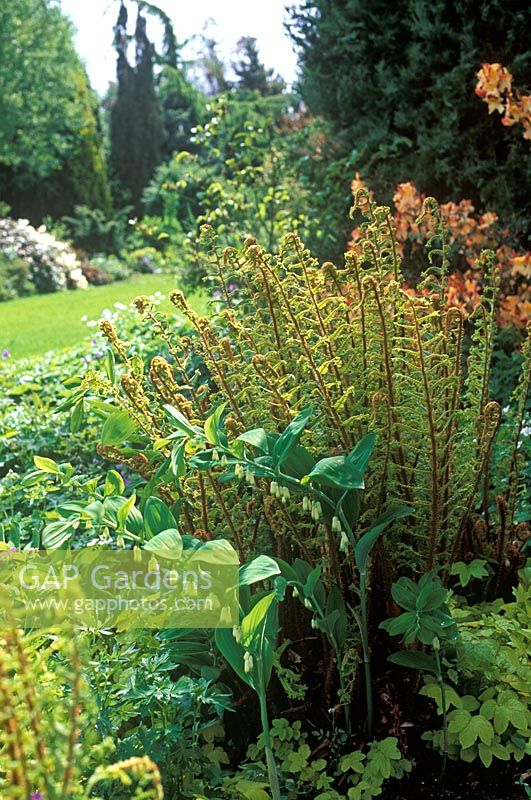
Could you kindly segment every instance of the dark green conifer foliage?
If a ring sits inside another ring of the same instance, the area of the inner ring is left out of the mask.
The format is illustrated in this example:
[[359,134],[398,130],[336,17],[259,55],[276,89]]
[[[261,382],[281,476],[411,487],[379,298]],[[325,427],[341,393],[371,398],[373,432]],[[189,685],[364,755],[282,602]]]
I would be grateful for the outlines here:
[[113,176],[117,182],[120,199],[132,202],[137,212],[141,213],[141,197],[144,188],[152,176],[155,168],[161,162],[164,131],[162,112],[155,88],[154,68],[154,49],[146,34],[146,20],[138,10],[134,36],[135,52],[135,66],[130,65],[128,58],[128,48],[130,41],[127,31],[128,14],[125,5],[121,4],[116,26],[114,43],[117,54],[117,91],[116,100],[111,112],[111,164]]
[[283,93],[286,87],[284,80],[279,76],[274,74],[274,70],[266,68],[260,58],[256,38],[249,36],[244,36],[237,43],[237,59],[233,64],[233,69],[238,79],[236,87],[256,91],[265,96]]
[[503,127],[498,114],[489,115],[486,107],[474,93],[476,73],[484,62],[500,62],[512,71],[515,85],[527,91],[531,84],[531,49],[528,42],[531,25],[531,5],[523,0],[491,0],[482,3],[475,0],[395,0],[306,0],[291,12],[290,32],[300,54],[302,94],[310,109],[329,118],[344,138],[344,148],[358,151],[358,168],[381,200],[389,201],[397,182],[414,180],[421,191],[435,196],[441,201],[471,198],[478,209],[491,208],[525,240],[531,218],[529,143],[523,139],[521,126]]

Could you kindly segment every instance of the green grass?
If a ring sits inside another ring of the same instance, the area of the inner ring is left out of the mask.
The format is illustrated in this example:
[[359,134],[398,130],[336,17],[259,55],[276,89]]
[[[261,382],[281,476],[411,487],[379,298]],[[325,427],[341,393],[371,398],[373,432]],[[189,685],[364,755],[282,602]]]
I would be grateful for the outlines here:
[[[128,280],[100,287],[90,287],[85,290],[69,291],[43,295],[38,295],[0,303],[0,351],[7,349],[13,358],[39,355],[50,350],[58,350],[77,344],[92,337],[95,331],[80,320],[85,314],[88,320],[97,320],[105,308],[113,309],[114,303],[119,302],[128,305],[135,296],[145,294],[149,295],[159,291],[165,294],[178,287],[175,275],[136,275]],[[195,310],[203,313],[206,309],[206,298],[202,295],[191,295],[190,300]]]

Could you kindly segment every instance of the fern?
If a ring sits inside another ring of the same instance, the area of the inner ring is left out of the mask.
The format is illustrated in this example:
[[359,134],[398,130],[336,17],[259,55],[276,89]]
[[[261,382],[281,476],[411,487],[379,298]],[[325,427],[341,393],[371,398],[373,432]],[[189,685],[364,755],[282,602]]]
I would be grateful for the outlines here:
[[[495,501],[499,480],[491,474],[494,443],[501,419],[501,408],[489,399],[489,372],[494,336],[497,284],[493,254],[483,254],[484,296],[468,337],[461,311],[447,307],[447,237],[436,202],[428,197],[422,214],[432,222],[427,268],[417,292],[405,291],[389,208],[376,206],[365,189],[357,193],[355,210],[365,215],[361,237],[339,268],[330,263],[320,266],[294,233],[282,238],[277,255],[271,256],[250,236],[241,247],[219,250],[211,230],[204,226],[201,241],[210,241],[210,268],[222,296],[210,318],[200,317],[189,307],[181,291],[171,293],[171,300],[196,331],[195,337],[175,338],[162,314],[144,297],[135,301],[140,314],[151,323],[166,345],[170,358],[155,357],[147,377],[140,374],[108,325],[104,332],[123,362],[121,404],[130,411],[150,438],[163,443],[148,453],[152,477],[160,492],[180,502],[185,524],[191,531],[199,527],[232,536],[243,556],[264,536],[279,550],[286,550],[286,532],[297,553],[314,549],[328,560],[330,530],[323,539],[317,526],[297,518],[258,488],[253,495],[251,523],[246,490],[219,482],[214,472],[203,479],[190,473],[178,481],[168,468],[169,450],[163,444],[169,431],[161,407],[165,402],[175,406],[192,422],[204,420],[215,406],[226,403],[226,426],[234,435],[255,427],[282,429],[304,406],[316,407],[316,423],[306,432],[307,444],[322,454],[346,452],[367,429],[379,433],[360,520],[361,529],[375,513],[383,513],[390,495],[414,505],[414,519],[396,524],[388,551],[396,564],[427,570],[462,556],[465,539],[481,512],[484,524],[493,531],[501,526],[500,508]],[[529,348],[527,344],[524,372],[510,412],[513,454],[505,458],[511,479],[505,493],[504,528],[513,527],[519,482],[517,446],[529,384]],[[483,536],[474,555],[496,555],[496,533]],[[229,283],[237,283],[238,293],[228,292]],[[193,370],[199,357],[203,367]]]

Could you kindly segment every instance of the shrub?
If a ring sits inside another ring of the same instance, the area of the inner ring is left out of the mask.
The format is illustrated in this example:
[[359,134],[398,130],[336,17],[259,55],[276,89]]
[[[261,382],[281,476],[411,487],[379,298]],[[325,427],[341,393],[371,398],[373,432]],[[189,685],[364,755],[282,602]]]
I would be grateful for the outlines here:
[[89,284],[100,286],[101,285],[106,285],[112,282],[112,277],[104,270],[89,262],[83,262],[81,265],[81,270],[83,275]]
[[[502,229],[494,211],[478,215],[469,199],[458,203],[450,202],[442,205],[439,210],[447,228],[447,256],[451,273],[448,278],[447,301],[449,306],[459,307],[467,318],[482,301],[482,286],[483,276],[480,261],[482,251],[488,248],[495,252],[495,267],[500,285],[500,296],[497,315],[498,323],[503,327],[514,326],[524,331],[531,316],[531,253],[512,246],[507,230]],[[396,234],[398,251],[403,259],[403,267],[405,275],[411,284],[415,284],[420,274],[427,266],[426,244],[432,230],[428,214],[420,220],[425,199],[412,182],[397,185],[393,200],[395,208],[393,219]],[[354,193],[365,186],[358,173],[351,185]],[[359,229],[355,227],[349,247],[356,252],[357,240],[360,235]]]
[[302,112],[290,109],[288,96],[260,98],[250,92],[238,94],[237,98],[221,98],[211,110],[211,120],[194,130],[193,152],[184,151],[175,154],[170,162],[161,166],[143,196],[148,215],[135,226],[139,243],[176,252],[181,269],[181,276],[187,285],[195,286],[205,277],[204,260],[197,234],[203,222],[210,224],[218,235],[220,245],[228,245],[234,236],[254,233],[271,252],[277,247],[280,237],[290,231],[297,231],[327,259],[342,252],[345,232],[336,225],[337,216],[346,213],[350,201],[347,176],[350,172],[349,159],[335,160],[337,155],[325,126]]
[[3,252],[0,252],[0,301],[10,300],[20,296],[31,294],[34,288],[29,278],[29,267],[28,263],[17,257],[10,256]]
[[342,139],[345,153],[354,145],[357,151],[357,166],[385,202],[390,204],[393,187],[404,181],[414,181],[421,191],[447,202],[469,197],[480,212],[493,207],[523,244],[527,239],[531,209],[528,189],[531,173],[528,143],[522,138],[520,125],[505,128],[495,114],[490,117],[474,90],[477,72],[484,62],[500,62],[512,71],[515,85],[525,87],[529,80],[530,55],[527,32],[531,21],[529,5],[523,1],[508,5],[502,0],[494,0],[487,6],[466,0],[450,5],[444,0],[401,0],[394,4],[364,0],[341,0],[335,4],[324,0],[306,0],[292,9],[291,33],[299,52],[302,96],[312,112],[324,114]]
[[100,270],[110,276],[113,281],[118,281],[125,280],[131,274],[125,256],[123,258],[113,255],[96,254],[90,258],[90,264],[97,269]]
[[132,251],[127,254],[127,265],[131,272],[150,273],[155,273],[161,271],[165,265],[165,259],[163,255],[153,247],[144,247]]
[[36,229],[25,220],[2,219],[0,223],[0,249],[8,256],[21,259],[28,263],[30,277],[37,292],[52,292],[68,288],[85,288],[88,284],[82,273],[81,265],[75,253],[69,245],[56,239],[43,227]]
[[118,253],[125,247],[127,232],[128,217],[132,211],[132,207],[126,207],[121,209],[112,216],[98,208],[93,208],[83,205],[76,205],[72,214],[61,218],[58,227],[64,237],[75,246],[91,254],[95,252],[112,253]]

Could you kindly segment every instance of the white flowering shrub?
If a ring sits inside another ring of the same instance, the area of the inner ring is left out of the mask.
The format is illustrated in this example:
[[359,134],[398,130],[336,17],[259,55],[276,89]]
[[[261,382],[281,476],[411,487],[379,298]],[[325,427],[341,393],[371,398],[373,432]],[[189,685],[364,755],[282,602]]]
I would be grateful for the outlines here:
[[53,292],[68,288],[86,288],[88,284],[82,272],[81,264],[71,246],[57,239],[42,226],[38,228],[33,227],[27,220],[0,219],[0,251],[9,257],[16,257],[28,263],[30,278],[39,293]]

